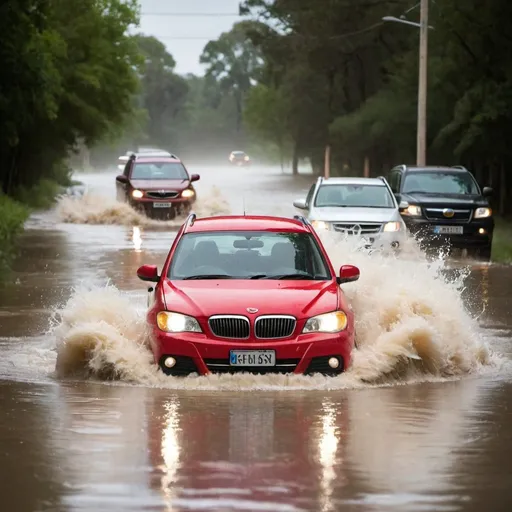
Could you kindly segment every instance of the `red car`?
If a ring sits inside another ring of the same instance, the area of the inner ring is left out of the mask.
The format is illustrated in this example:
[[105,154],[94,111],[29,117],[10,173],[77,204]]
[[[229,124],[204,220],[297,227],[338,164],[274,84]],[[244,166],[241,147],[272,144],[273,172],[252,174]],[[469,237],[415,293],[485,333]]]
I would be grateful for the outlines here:
[[292,219],[262,216],[228,216],[198,219],[192,213],[176,235],[160,276],[155,265],[144,265],[137,270],[139,279],[157,283],[150,298],[147,319],[151,332],[151,343],[155,361],[166,374],[176,376],[244,371],[254,373],[284,373],[337,375],[349,367],[354,343],[354,315],[339,285],[359,279],[359,269],[350,265],[341,266],[338,278],[315,230],[305,218],[297,216]]
[[173,219],[178,214],[187,213],[196,199],[196,192],[192,183],[201,179],[198,174],[189,175],[188,171],[177,156],[164,152],[158,152],[152,153],[147,152],[136,154],[131,154],[125,166],[123,174],[116,177],[117,201],[127,202],[135,209],[145,213],[148,217],[162,219]]

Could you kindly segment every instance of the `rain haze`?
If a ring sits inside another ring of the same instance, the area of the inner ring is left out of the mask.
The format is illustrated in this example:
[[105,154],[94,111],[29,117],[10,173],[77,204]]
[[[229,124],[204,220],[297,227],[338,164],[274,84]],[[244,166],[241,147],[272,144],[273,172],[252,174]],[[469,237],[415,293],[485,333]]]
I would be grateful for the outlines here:
[[229,31],[234,23],[242,19],[238,14],[239,0],[190,0],[186,2],[178,0],[141,0],[141,14],[140,31],[146,35],[151,35],[162,41],[176,61],[176,74],[189,74],[204,75],[204,68],[199,62],[199,58],[207,41],[217,39],[221,33]]
[[512,121],[512,0],[92,0],[10,1],[0,15],[0,151],[0,512],[512,512],[512,150],[505,129]]

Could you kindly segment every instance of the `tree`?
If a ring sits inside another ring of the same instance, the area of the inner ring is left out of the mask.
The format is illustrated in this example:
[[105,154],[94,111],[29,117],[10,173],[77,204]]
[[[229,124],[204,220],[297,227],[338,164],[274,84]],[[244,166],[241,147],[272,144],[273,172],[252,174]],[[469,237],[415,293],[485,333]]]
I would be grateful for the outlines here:
[[255,22],[241,22],[235,24],[230,32],[223,33],[216,41],[211,41],[206,45],[200,58],[200,62],[207,65],[207,76],[212,77],[219,82],[222,90],[232,95],[236,108],[236,128],[239,133],[242,125],[242,117],[244,100],[251,87],[259,78],[262,64],[261,56],[259,52],[248,38],[248,30],[253,30],[256,24]]

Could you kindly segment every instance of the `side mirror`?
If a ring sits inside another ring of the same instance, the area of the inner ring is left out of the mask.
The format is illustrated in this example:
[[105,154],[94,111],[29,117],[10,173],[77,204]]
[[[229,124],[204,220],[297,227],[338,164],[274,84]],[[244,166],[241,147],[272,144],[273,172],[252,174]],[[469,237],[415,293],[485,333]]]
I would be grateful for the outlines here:
[[409,203],[406,201],[401,201],[399,204],[399,210],[405,210],[409,207]]
[[337,279],[337,283],[340,284],[357,281],[360,277],[360,273],[359,268],[352,265],[343,265],[340,269],[339,276]]
[[118,175],[115,180],[121,183],[126,184],[128,182],[128,178],[126,176],[122,175]]
[[489,197],[493,195],[493,189],[490,187],[484,187],[482,192],[485,197]]
[[160,279],[156,265],[143,265],[137,270],[137,274],[138,278],[144,281],[154,282],[158,282]]
[[305,210],[307,209],[306,200],[304,199],[298,199],[293,202],[294,207],[299,208],[297,209]]
[[200,175],[198,174],[192,174],[190,177],[190,181],[193,182],[200,180]]

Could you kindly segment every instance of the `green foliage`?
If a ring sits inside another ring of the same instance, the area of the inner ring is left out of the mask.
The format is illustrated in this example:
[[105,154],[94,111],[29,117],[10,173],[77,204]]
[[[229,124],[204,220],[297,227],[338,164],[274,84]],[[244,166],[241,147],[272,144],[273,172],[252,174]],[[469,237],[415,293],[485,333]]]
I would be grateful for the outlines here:
[[492,259],[494,261],[502,263],[512,263],[512,223],[510,220],[498,219],[496,225],[493,238]]
[[83,0],[79,2],[25,0],[4,6],[0,24],[3,28],[0,38],[0,62],[3,66],[0,81],[0,118],[4,136],[0,141],[0,182],[5,193],[10,193],[19,188],[29,189],[50,173],[81,140],[90,145],[101,139],[133,114],[132,98],[138,84],[134,68],[140,60],[137,45],[126,34],[127,28],[137,22],[137,5],[135,0]]
[[0,273],[3,273],[7,268],[13,257],[16,237],[22,232],[24,223],[28,217],[29,213],[27,208],[4,194],[0,193]]

